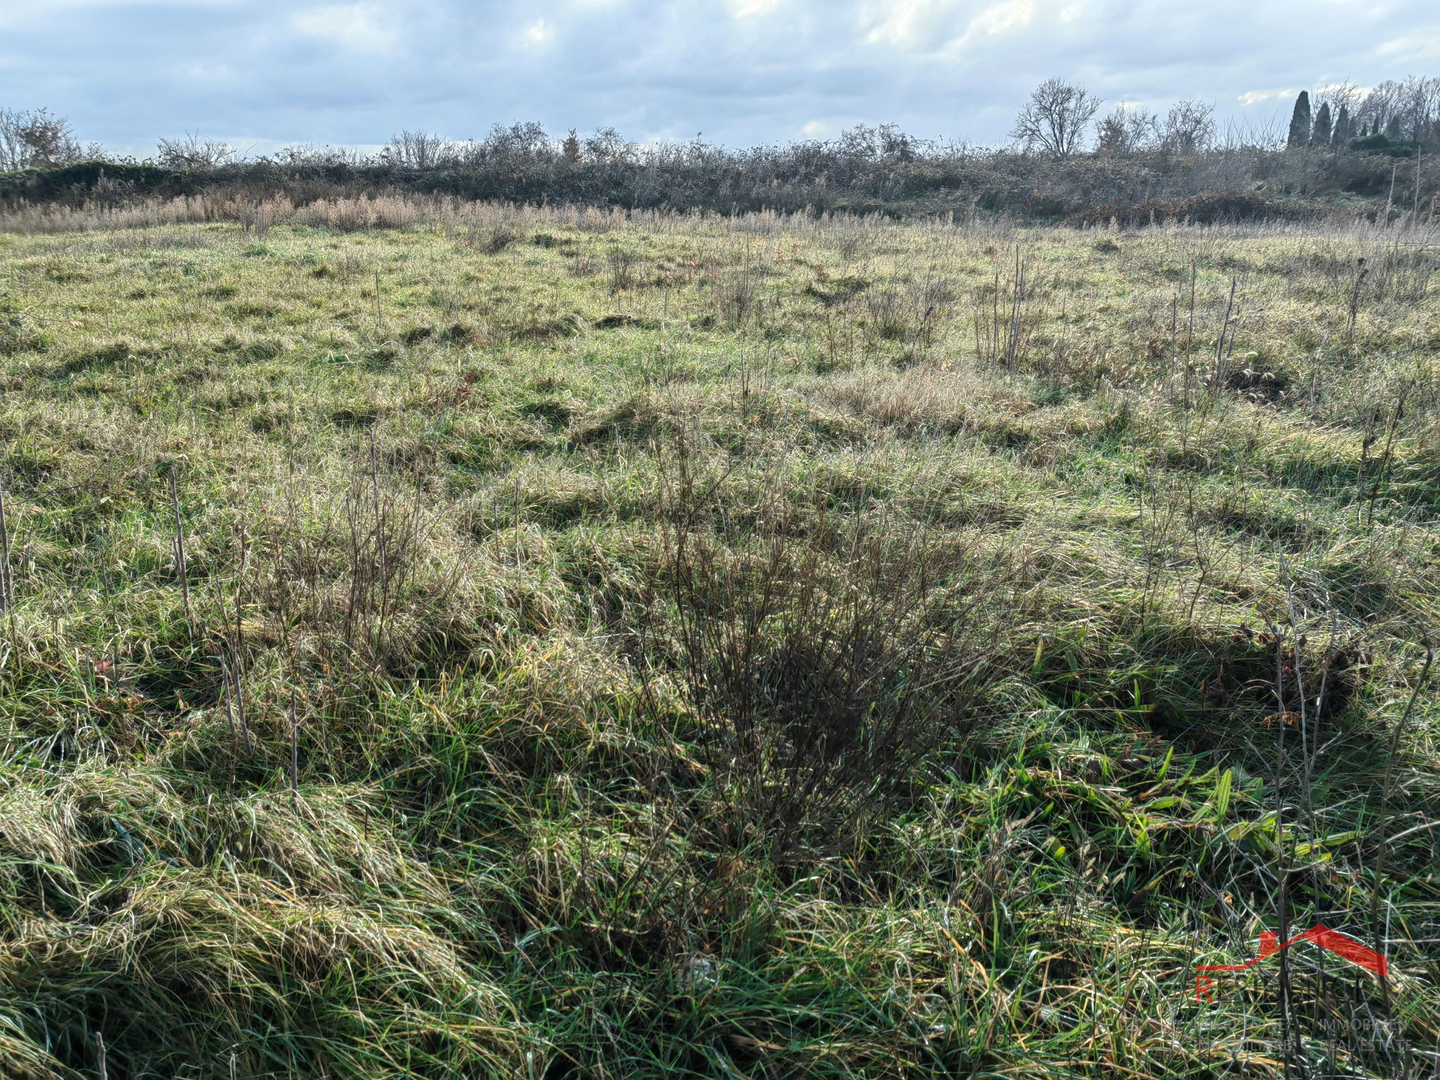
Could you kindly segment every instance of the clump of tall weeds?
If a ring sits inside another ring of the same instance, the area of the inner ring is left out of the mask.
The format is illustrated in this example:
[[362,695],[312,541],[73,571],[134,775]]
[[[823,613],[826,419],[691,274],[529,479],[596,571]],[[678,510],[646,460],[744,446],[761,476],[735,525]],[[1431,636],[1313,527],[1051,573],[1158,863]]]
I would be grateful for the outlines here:
[[467,610],[463,567],[438,555],[436,516],[425,507],[422,479],[389,476],[380,464],[386,451],[371,435],[362,444],[344,490],[312,499],[290,491],[277,513],[237,532],[235,559],[239,586],[231,604],[248,618],[260,614],[269,644],[278,644],[299,666],[356,676],[381,675],[394,670],[428,670],[453,652],[462,656],[477,632],[475,609]]
[[709,777],[715,828],[723,841],[746,847],[759,844],[777,864],[796,862],[861,839],[871,823],[906,799],[925,759],[940,750],[962,752],[973,730],[972,710],[1003,627],[994,612],[995,584],[981,582],[981,559],[974,543],[931,532],[866,500],[856,511],[809,507],[773,477],[735,478],[698,460],[682,437],[664,477],[662,555],[655,599],[669,609],[663,637],[650,643],[674,669],[694,711],[694,725],[676,737],[687,742]]

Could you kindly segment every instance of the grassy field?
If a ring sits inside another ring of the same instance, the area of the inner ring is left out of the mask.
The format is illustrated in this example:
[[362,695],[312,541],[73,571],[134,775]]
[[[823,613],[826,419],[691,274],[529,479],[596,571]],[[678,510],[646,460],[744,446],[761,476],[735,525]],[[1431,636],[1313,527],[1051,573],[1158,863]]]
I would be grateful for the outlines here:
[[[1321,228],[1022,230],[1003,225],[533,211],[396,199],[225,214],[194,201],[0,236],[0,481],[6,526],[0,616],[0,1073],[29,1077],[1282,1076],[1432,1076],[1440,1065],[1440,698],[1425,659],[1440,616],[1440,250],[1423,233]],[[1303,943],[1196,1000],[1195,965],[1244,963],[1267,929],[1287,938],[1321,922],[1389,954],[1386,980]]]

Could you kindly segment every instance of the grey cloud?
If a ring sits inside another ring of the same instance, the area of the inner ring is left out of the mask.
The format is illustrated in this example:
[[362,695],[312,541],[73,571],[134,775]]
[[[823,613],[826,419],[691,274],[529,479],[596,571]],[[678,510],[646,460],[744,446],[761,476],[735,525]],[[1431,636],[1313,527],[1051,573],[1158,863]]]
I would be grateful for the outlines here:
[[1244,92],[1316,85],[1347,77],[1362,85],[1416,71],[1440,74],[1440,12],[1432,2],[1362,3],[1232,0],[1186,5],[1144,0],[831,0],[776,0],[768,10],[741,18],[736,11],[765,3],[715,0],[542,0],[538,4],[459,0],[287,3],[277,0],[147,3],[118,0],[16,1],[0,19],[0,106],[48,106],[73,120],[79,137],[145,153],[159,136],[193,130],[242,141],[375,144],[402,127],[436,130],[458,137],[480,135],[493,122],[536,118],[553,131],[614,125],[631,138],[688,137],[699,131],[731,146],[786,139],[817,121],[832,133],[852,123],[895,121],[919,135],[1003,141],[1016,107],[1034,83],[1053,74],[1079,79],[1106,98],[1131,100],[1159,110],[1178,97],[1214,100],[1222,115],[1263,120],[1289,107],[1285,100],[1241,105]]

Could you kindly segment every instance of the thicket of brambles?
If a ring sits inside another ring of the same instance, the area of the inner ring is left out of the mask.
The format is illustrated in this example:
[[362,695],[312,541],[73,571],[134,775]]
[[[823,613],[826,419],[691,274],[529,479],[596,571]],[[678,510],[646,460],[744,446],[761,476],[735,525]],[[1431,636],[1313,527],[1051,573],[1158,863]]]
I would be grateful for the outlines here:
[[733,149],[700,141],[635,144],[611,128],[556,138],[536,122],[495,125],[483,139],[458,140],[405,130],[374,156],[334,147],[290,146],[273,156],[245,159],[228,143],[194,136],[161,140],[150,160],[116,159],[94,144],[82,148],[67,122],[44,111],[0,111],[0,205],[41,204],[116,206],[140,199],[226,190],[263,197],[281,194],[298,203],[385,191],[422,192],[533,204],[578,204],[676,210],[882,213],[891,216],[991,213],[1055,222],[1186,220],[1201,222],[1312,216],[1342,210],[1371,217],[1427,210],[1438,189],[1425,154],[1440,150],[1440,78],[1411,77],[1361,90],[1347,84],[1299,94],[1289,128],[1219,128],[1211,104],[1180,100],[1163,116],[1123,105],[1097,119],[1102,102],[1083,88],[1053,78],[1036,89],[1019,113],[1010,144],[996,148],[912,137],[893,124],[854,127],[837,138]]

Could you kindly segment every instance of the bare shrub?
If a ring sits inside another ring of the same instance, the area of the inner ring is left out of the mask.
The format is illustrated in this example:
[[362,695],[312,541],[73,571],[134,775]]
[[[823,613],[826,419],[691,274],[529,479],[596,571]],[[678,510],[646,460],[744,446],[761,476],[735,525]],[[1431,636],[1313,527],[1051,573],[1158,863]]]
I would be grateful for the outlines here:
[[1201,153],[1209,149],[1214,141],[1216,126],[1214,118],[1214,107],[1207,103],[1183,99],[1171,107],[1167,116],[1161,137],[1161,143],[1164,149],[1172,153],[1187,155]]
[[621,246],[617,245],[610,248],[607,254],[607,262],[611,292],[618,293],[627,290],[634,284],[635,255]]
[[228,143],[212,139],[202,139],[198,133],[187,133],[183,138],[171,139],[160,139],[157,145],[157,161],[162,167],[194,172],[210,171],[235,162],[238,157],[238,151]]
[[1152,147],[1159,139],[1159,124],[1157,116],[1132,107],[1118,106],[1096,124],[1097,150],[1101,154],[1120,155],[1135,153]]
[[[357,675],[423,668],[452,651],[462,654],[475,635],[474,597],[465,597],[462,566],[434,558],[436,520],[423,509],[421,483],[395,485],[381,471],[386,460],[404,456],[406,448],[380,445],[370,437],[362,445],[357,466],[343,495],[302,502],[300,493],[287,494],[277,515],[259,523],[255,536],[240,546],[241,566],[251,565],[244,593],[274,617],[269,634],[281,636],[286,653],[335,672]],[[247,561],[245,547],[256,553]]]
[[681,437],[664,481],[664,536],[660,586],[674,619],[665,645],[699,717],[693,739],[711,778],[722,832],[733,841],[760,841],[778,864],[841,845],[881,811],[901,800],[922,761],[940,747],[964,745],[971,711],[998,637],[999,621],[985,615],[984,595],[996,579],[981,574],[979,553],[967,542],[937,537],[868,503],[852,514],[802,509],[768,478],[751,479],[748,490],[717,494],[731,482],[697,463]]
[[366,158],[363,153],[354,149],[326,144],[301,143],[284,146],[276,155],[276,159],[283,164],[295,167],[321,167],[325,168],[348,167],[359,167],[364,165]]
[[881,339],[894,340],[904,336],[906,327],[905,306],[901,291],[893,285],[869,290],[865,296],[866,307],[870,320],[871,328]]
[[953,288],[949,281],[931,273],[917,280],[868,290],[865,294],[865,302],[873,330],[880,339],[906,342],[916,353],[926,348],[933,342],[937,330],[953,306],[955,297]]
[[458,154],[448,139],[438,134],[405,130],[391,138],[390,143],[380,153],[385,163],[403,169],[423,170],[453,163]]
[[760,302],[758,298],[758,275],[754,267],[747,261],[744,265],[720,274],[714,284],[713,297],[721,317],[728,326],[739,329],[756,313]]
[[607,126],[598,130],[591,136],[584,140],[583,144],[585,157],[592,162],[606,164],[617,164],[622,163],[632,156],[632,148],[615,128]]
[[1014,371],[1026,353],[1026,348],[1039,318],[1031,305],[1033,291],[1030,263],[1016,246],[1014,264],[1008,280],[1003,280],[998,263],[991,283],[976,290],[974,322],[976,351],[980,359]]
[[497,254],[518,240],[520,236],[513,226],[505,221],[499,221],[485,229],[480,231],[478,235],[472,234],[472,242],[489,254]]
[[348,558],[349,586],[341,618],[342,637],[352,652],[376,664],[385,657],[388,623],[413,571],[422,527],[418,485],[413,500],[400,501],[388,492],[382,496],[373,431],[369,438],[370,474],[356,476],[343,504],[349,538]]
[[532,121],[514,123],[508,127],[495,123],[483,141],[466,143],[460,156],[467,163],[484,163],[506,168],[522,167],[526,165],[548,165],[555,156],[554,147],[541,124]]

